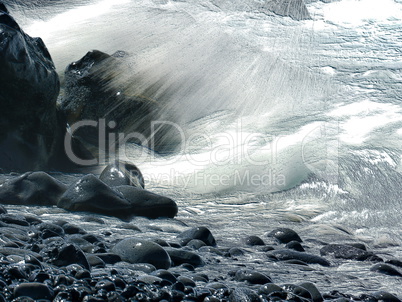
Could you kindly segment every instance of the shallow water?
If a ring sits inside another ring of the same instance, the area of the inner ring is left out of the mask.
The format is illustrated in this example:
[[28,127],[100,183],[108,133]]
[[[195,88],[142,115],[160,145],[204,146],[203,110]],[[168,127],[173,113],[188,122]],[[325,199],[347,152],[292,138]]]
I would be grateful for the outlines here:
[[[278,226],[291,226],[304,237],[331,242],[359,241],[395,257],[401,257],[402,165],[402,75],[400,27],[402,16],[402,5],[399,1],[343,0],[330,3],[314,2],[307,4],[312,20],[299,22],[271,15],[261,9],[257,2],[183,1],[120,0],[116,1],[95,1],[30,8],[14,7],[11,11],[29,35],[43,37],[61,76],[66,65],[80,58],[89,50],[96,49],[111,53],[121,49],[132,55],[128,72],[114,84],[135,80],[132,86],[134,94],[148,93],[148,97],[160,102],[170,119],[177,125],[182,144],[179,152],[164,157],[134,145],[124,146],[125,156],[139,166],[145,177],[148,189],[175,199],[179,205],[178,219],[189,225],[208,225],[223,245],[240,239],[247,235],[262,235]],[[369,265],[351,262],[333,269],[331,276],[321,276],[319,271],[306,273],[312,282],[317,281],[322,290],[335,289],[350,292],[384,289],[402,296],[397,278],[367,274]],[[52,219],[65,215],[64,211],[46,209],[42,216]],[[163,220],[153,222],[140,218],[134,222],[142,226],[164,224]],[[279,271],[275,277],[281,282],[294,282]],[[185,228],[181,223],[175,221],[173,233]],[[121,222],[106,217],[108,228]],[[57,175],[63,181],[72,182],[71,175]],[[78,214],[71,216],[78,224],[83,218]],[[292,273],[293,278],[305,278]]]

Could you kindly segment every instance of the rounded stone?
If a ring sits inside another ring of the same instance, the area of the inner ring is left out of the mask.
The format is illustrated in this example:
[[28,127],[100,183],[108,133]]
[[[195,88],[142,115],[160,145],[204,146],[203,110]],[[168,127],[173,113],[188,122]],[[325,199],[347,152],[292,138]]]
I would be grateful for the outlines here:
[[148,263],[154,265],[158,269],[166,269],[170,268],[171,260],[168,253],[159,245],[153,242],[149,241],[142,240],[135,238],[128,238],[123,240],[118,243],[112,248],[112,252],[120,256],[122,260],[133,264],[138,263]]
[[272,283],[272,281],[270,277],[264,274],[251,270],[238,270],[235,275],[235,280],[238,281],[242,282],[244,281],[251,284],[260,284],[262,285],[268,283]]
[[197,239],[203,241],[206,245],[210,246],[214,246],[216,245],[216,241],[210,230],[207,228],[202,226],[200,227],[195,227],[185,231],[178,235],[178,238],[182,239],[182,245],[186,245],[190,240]]
[[150,218],[167,217],[172,218],[176,216],[178,212],[178,207],[176,203],[172,199],[137,187],[125,185],[115,187],[116,191],[122,194],[123,196],[129,203],[130,208],[129,211],[132,215],[143,216]]
[[82,250],[78,247],[72,244],[68,244],[60,248],[60,250],[57,255],[53,261],[53,264],[60,267],[67,266],[71,264],[78,264],[87,269],[90,270],[91,268],[87,258]]
[[168,281],[172,283],[173,284],[177,281],[176,277],[173,274],[166,270],[160,269],[158,269],[158,270],[151,273],[151,275],[153,275],[160,278]]
[[314,302],[321,302],[324,300],[321,294],[315,285],[316,284],[314,284],[310,282],[305,282],[300,284],[299,285],[299,286],[304,288],[305,289],[311,294],[312,300]]
[[394,302],[400,302],[401,300],[394,295],[390,293],[383,291],[379,291],[371,294],[371,295],[379,301]]
[[0,203],[4,204],[25,205],[42,205],[49,206],[56,205],[58,201],[67,188],[65,185],[51,176],[44,172],[27,172],[15,178],[13,178],[0,185]]
[[397,276],[402,277],[402,273],[394,267],[391,265],[383,263],[379,263],[377,264],[376,264],[369,269],[372,271],[377,272],[388,275],[393,276]]
[[206,244],[202,241],[198,239],[193,239],[191,240],[185,245],[195,250],[197,250],[204,246],[206,246]]
[[29,297],[35,300],[38,300],[43,299],[52,300],[53,296],[53,292],[52,291],[47,285],[37,282],[32,282],[30,283],[22,283],[18,285],[14,288],[14,296],[15,298],[22,297]]
[[195,267],[203,266],[205,264],[202,258],[197,254],[193,252],[188,251],[181,249],[171,248],[167,247],[166,250],[175,266],[177,266],[183,264],[190,264]]
[[142,173],[134,164],[124,161],[117,160],[105,167],[101,174],[99,178],[105,183],[110,186],[116,186],[129,185],[134,186],[139,188],[143,188],[145,187],[144,183],[144,179]]
[[261,246],[265,245],[264,241],[259,237],[257,236],[248,236],[244,241],[246,245],[251,246]]
[[303,287],[292,284],[286,284],[281,287],[287,292],[297,296],[299,298],[303,298],[309,300],[307,301],[312,301],[312,296],[310,292],[306,289]]
[[325,246],[320,250],[321,255],[325,256],[326,255],[330,255],[336,258],[347,259],[361,261],[369,260],[372,261],[383,261],[379,257],[375,255],[371,252],[368,252],[364,250],[350,245],[336,244],[329,244]]
[[330,262],[325,259],[325,258],[307,253],[303,252],[300,252],[292,250],[282,249],[283,250],[278,250],[272,251],[270,255],[277,259],[282,261],[291,260],[299,260],[304,262],[308,264],[319,264],[323,266],[330,266]]
[[292,241],[286,244],[286,248],[295,250],[300,252],[304,252],[305,250],[300,243],[301,242],[296,241]]
[[299,236],[294,230],[287,228],[277,228],[268,234],[269,237],[273,237],[279,241],[279,242],[284,244],[288,243],[292,241],[302,242],[302,240]]

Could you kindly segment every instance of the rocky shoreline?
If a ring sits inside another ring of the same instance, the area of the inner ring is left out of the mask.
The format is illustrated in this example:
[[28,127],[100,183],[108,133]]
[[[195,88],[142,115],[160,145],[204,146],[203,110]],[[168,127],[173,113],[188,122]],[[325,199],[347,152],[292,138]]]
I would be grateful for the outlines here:
[[[125,52],[118,52],[111,56],[99,51],[90,51],[81,59],[70,64],[66,69],[64,95],[60,96],[60,82],[49,53],[41,39],[28,36],[10,15],[6,7],[0,1],[0,110],[2,114],[0,137],[0,167],[6,171],[36,171],[4,176],[6,180],[0,184],[0,203],[8,206],[0,206],[0,301],[203,301],[207,302],[326,301],[402,301],[393,293],[362,285],[351,294],[349,285],[345,291],[327,289],[336,284],[328,276],[345,265],[360,266],[359,276],[366,274],[379,279],[387,277],[398,279],[402,277],[402,263],[396,255],[376,249],[370,250],[364,243],[338,240],[319,235],[303,236],[287,226],[267,228],[264,235],[249,234],[240,241],[226,242],[216,235],[220,226],[184,223],[177,214],[186,208],[172,199],[147,190],[141,172],[132,163],[120,162],[110,164],[99,177],[91,174],[83,175],[66,184],[48,174],[42,170],[70,171],[76,168],[67,158],[63,142],[70,126],[85,119],[95,122],[104,117],[103,126],[111,125],[123,133],[135,131],[149,136],[148,124],[160,114],[156,102],[131,91],[128,86],[118,87],[112,84],[114,75],[124,71],[121,67]],[[71,151],[82,160],[93,162],[98,155],[95,147],[102,143],[106,146],[109,142],[100,142],[97,136],[100,125],[83,127],[71,139]],[[275,1],[268,1],[268,11],[299,20],[311,18],[302,1]],[[154,150],[167,151],[175,148],[168,130],[163,128]],[[355,271],[339,281],[360,280]],[[118,222],[118,226],[110,227],[104,221],[110,218]],[[145,226],[140,224],[141,219],[152,222]],[[304,9],[288,10],[290,3],[295,7]],[[136,115],[136,123],[132,123],[131,115]],[[29,214],[21,210],[30,206]],[[295,282],[294,274],[302,281]],[[108,124],[117,120],[120,124]]]
[[136,226],[134,221],[121,225],[125,230],[124,236],[116,229],[105,228],[101,216],[95,217],[83,213],[87,221],[98,225],[98,231],[88,230],[83,220],[82,225],[70,223],[68,217],[54,220],[51,215],[28,215],[1,207],[0,224],[0,260],[0,301],[191,301],[377,301],[400,301],[398,297],[388,292],[373,289],[363,294],[343,293],[337,290],[325,292],[307,278],[302,282],[297,284],[278,282],[276,275],[278,270],[286,270],[290,267],[303,276],[308,271],[323,271],[352,262],[363,262],[370,267],[370,273],[377,274],[379,278],[385,274],[400,278],[402,263],[396,259],[385,260],[366,248],[365,244],[332,244],[303,239],[294,231],[288,228],[277,228],[267,232],[263,237],[252,235],[245,237],[240,244],[224,245],[213,235],[214,231],[202,226],[188,226],[176,219],[172,220],[161,219],[155,220],[156,224],[169,225],[173,232],[166,227],[148,229]]

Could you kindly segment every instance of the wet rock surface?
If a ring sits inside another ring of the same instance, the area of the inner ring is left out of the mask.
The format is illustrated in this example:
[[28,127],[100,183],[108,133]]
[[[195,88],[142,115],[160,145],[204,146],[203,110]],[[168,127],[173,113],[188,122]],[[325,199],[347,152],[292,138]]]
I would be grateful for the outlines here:
[[145,186],[144,179],[142,174],[140,170],[133,164],[128,162],[120,161],[116,160],[116,161],[110,164],[104,169],[99,177],[103,182],[112,187],[128,185],[133,186],[140,188],[144,188]]
[[60,88],[59,80],[51,57],[44,43],[41,38],[32,38],[24,32],[2,4],[0,8],[0,112],[0,167],[7,171],[15,170],[24,171],[38,169],[43,169],[50,166],[54,155],[63,138],[64,127],[59,121],[56,109],[56,102]]
[[[220,243],[220,238],[216,238],[214,230],[203,226],[190,227],[176,219],[148,220],[144,218],[137,218],[130,223],[139,223],[138,232],[115,225],[100,229],[97,220],[78,224],[44,215],[18,213],[18,206],[2,207],[0,234],[0,271],[1,301],[191,301],[310,301],[314,302],[329,301],[400,301],[397,295],[383,290],[371,288],[359,293],[349,293],[338,290],[322,291],[322,284],[308,274],[316,272],[324,279],[338,268],[351,262],[365,263],[363,270],[368,274],[400,279],[401,275],[395,258],[377,264],[352,257],[334,258],[332,254],[320,256],[320,250],[326,247],[331,251],[331,246],[309,240],[304,245],[306,252],[298,252],[283,243],[276,243],[271,246],[273,250],[265,251],[263,245],[251,245],[242,237],[239,243]],[[304,282],[288,282],[296,276]],[[242,250],[242,253],[229,252],[235,249]],[[350,242],[341,246],[352,247]],[[195,244],[188,244],[192,239]],[[11,211],[6,207],[13,207]]]
[[57,180],[46,173],[42,172],[28,172],[20,176],[10,180],[0,185],[0,203],[5,204],[28,205],[42,205],[49,206],[56,205],[60,197],[67,190],[67,186]]

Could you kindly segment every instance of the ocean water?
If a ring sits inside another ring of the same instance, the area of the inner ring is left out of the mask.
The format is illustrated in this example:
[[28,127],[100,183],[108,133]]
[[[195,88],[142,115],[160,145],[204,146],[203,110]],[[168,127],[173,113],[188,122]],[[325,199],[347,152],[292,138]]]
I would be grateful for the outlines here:
[[[30,6],[14,5],[10,10],[25,31],[32,36],[41,36],[48,47],[62,80],[65,67],[94,48],[111,54],[121,49],[131,55],[127,70],[113,85],[132,81],[133,92],[159,102],[169,122],[174,124],[181,148],[169,155],[154,154],[151,150],[130,144],[120,146],[121,154],[140,168],[146,179],[146,188],[175,199],[179,205],[178,219],[190,225],[207,225],[222,243],[236,242],[248,234],[261,236],[278,226],[292,227],[303,237],[332,242],[362,242],[380,252],[380,256],[402,258],[401,214],[402,210],[402,76],[401,48],[402,2],[395,0],[341,0],[328,3],[308,1],[307,7],[313,20],[299,21],[273,15],[264,9],[263,1],[171,0],[68,1],[41,2]],[[384,289],[402,296],[396,277],[371,277],[366,274],[370,266],[350,262],[334,269],[327,283],[312,273],[322,290],[335,288],[351,292]],[[61,214],[56,209],[45,212],[37,207],[36,212],[55,217]],[[152,222],[139,219],[139,224],[165,226],[163,221]],[[74,175],[60,174],[59,178],[68,182]],[[109,228],[119,223],[110,217]],[[176,221],[176,231],[184,226]],[[72,215],[72,219],[80,220],[80,215]],[[276,277],[285,282],[286,275]],[[349,273],[360,279],[349,278]]]

